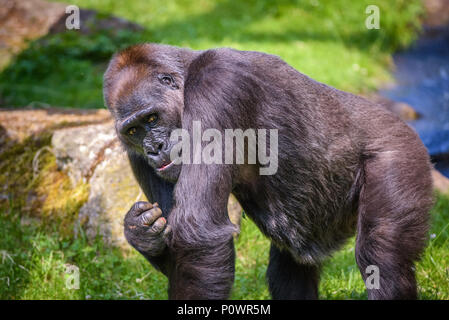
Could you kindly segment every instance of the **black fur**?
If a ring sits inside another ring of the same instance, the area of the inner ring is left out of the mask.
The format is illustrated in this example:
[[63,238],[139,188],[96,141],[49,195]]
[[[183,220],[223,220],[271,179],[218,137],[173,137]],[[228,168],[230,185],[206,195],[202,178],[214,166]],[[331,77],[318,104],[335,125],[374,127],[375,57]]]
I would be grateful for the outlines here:
[[[416,298],[416,284],[413,267],[424,247],[428,228],[428,212],[432,204],[432,188],[429,157],[417,134],[395,115],[364,99],[321,84],[300,73],[275,56],[262,53],[222,49],[198,51],[153,44],[145,44],[127,49],[113,58],[105,75],[105,100],[116,120],[119,135],[127,150],[137,179],[149,199],[160,203],[172,232],[165,241],[160,255],[140,251],[170,278],[169,298],[228,298],[234,275],[234,253],[232,234],[236,228],[228,219],[226,206],[230,192],[235,195],[248,215],[272,242],[268,279],[272,298],[318,298],[319,265],[336,250],[358,229],[356,257],[364,278],[367,265],[377,265],[380,270],[380,288],[368,290],[368,298],[377,299]],[[178,165],[165,172],[158,169],[171,146],[167,141],[171,130],[181,127],[191,132],[193,120],[201,120],[203,128],[230,129],[279,129],[279,157],[277,174],[269,176],[258,175],[259,165]],[[147,127],[145,117],[153,112],[159,113],[160,122],[157,129]],[[125,130],[130,125],[139,127],[140,133],[127,138]],[[158,77],[169,73],[174,83],[161,84]],[[148,150],[154,150],[157,144],[162,151],[156,157]],[[154,238],[140,240],[150,242]]]

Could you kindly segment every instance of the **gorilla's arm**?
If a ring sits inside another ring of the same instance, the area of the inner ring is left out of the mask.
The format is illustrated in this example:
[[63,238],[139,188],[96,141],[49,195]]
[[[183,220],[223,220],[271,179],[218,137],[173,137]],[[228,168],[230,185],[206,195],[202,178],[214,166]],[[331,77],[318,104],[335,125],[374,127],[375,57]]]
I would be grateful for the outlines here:
[[[227,214],[227,203],[231,188],[231,167],[218,165],[184,165],[174,190],[174,185],[158,177],[144,159],[131,153],[129,157],[135,176],[150,202],[157,202],[162,209],[162,214],[167,218],[168,224],[172,230],[169,238],[165,237],[164,231],[158,230],[156,236],[150,235],[151,229],[163,229],[156,225],[150,228],[140,226],[141,212],[149,208],[142,208],[151,204],[141,202],[136,203],[125,218],[125,234],[129,242],[156,268],[169,277],[169,295],[171,299],[220,299],[227,298],[233,283],[234,271],[234,250],[232,234],[236,231]],[[149,211],[149,219],[155,220],[156,211]],[[132,230],[128,230],[128,225],[138,226]],[[173,210],[174,196],[177,200]]]
[[166,218],[173,205],[173,196],[174,184],[159,177],[154,171],[154,170],[143,157],[133,152],[128,152],[128,156],[134,174],[141,188],[150,202],[157,202],[162,210],[163,216]]
[[[184,164],[175,187],[174,194],[175,203],[167,222],[174,228],[169,246],[173,259],[173,268],[169,277],[169,297],[175,299],[225,299],[229,296],[234,278],[234,265],[235,257],[232,233],[237,229],[231,222],[227,213],[227,202],[233,187],[233,178],[236,173],[236,166],[229,164]],[[237,86],[235,81],[239,77],[237,71],[223,61],[219,55],[211,50],[201,55],[191,63],[185,85],[184,98],[185,105],[182,121],[182,128],[188,131],[191,137],[193,136],[193,121],[201,121],[202,128],[213,128],[220,131],[223,135],[226,128],[246,128],[238,109],[242,106],[241,99],[244,95],[240,91],[243,85]],[[195,143],[202,143],[204,148],[205,142],[192,141]],[[225,110],[234,110],[226,113]],[[193,150],[189,153],[193,156]]]
[[173,268],[169,276],[169,298],[174,299],[224,299],[228,298],[234,279],[234,265],[235,257],[232,233],[237,229],[229,220],[227,212],[227,202],[231,189],[231,175],[230,168],[219,165],[184,165],[175,188],[175,194],[176,204],[169,217],[168,222],[174,228],[169,244],[170,251],[173,255]]

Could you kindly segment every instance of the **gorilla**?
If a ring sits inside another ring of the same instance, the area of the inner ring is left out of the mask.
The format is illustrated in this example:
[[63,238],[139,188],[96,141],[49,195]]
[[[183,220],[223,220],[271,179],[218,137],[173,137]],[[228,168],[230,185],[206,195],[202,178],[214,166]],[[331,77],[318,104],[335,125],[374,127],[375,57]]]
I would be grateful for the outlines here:
[[[356,261],[364,280],[371,275],[367,271],[374,266],[379,272],[379,286],[367,286],[368,299],[417,299],[417,289],[414,266],[426,244],[430,211],[433,201],[430,159],[426,150],[416,133],[394,114],[365,99],[333,88],[305,76],[276,56],[263,53],[222,48],[199,51],[158,44],[140,44],[128,48],[114,55],[104,76],[104,99],[114,119],[118,136],[126,151],[135,176],[149,201],[136,203],[125,216],[124,230],[127,241],[156,268],[169,278],[169,299],[228,299],[234,278],[235,258],[233,235],[237,228],[228,218],[227,201],[231,193],[238,199],[245,213],[271,242],[267,279],[270,293],[274,299],[317,299],[320,267],[326,259],[356,233]],[[278,130],[277,173],[269,175],[260,174],[261,163],[179,163],[170,156],[177,143],[170,138],[173,131],[181,128],[191,134],[194,121],[201,121],[202,127],[216,130],[261,128]]]

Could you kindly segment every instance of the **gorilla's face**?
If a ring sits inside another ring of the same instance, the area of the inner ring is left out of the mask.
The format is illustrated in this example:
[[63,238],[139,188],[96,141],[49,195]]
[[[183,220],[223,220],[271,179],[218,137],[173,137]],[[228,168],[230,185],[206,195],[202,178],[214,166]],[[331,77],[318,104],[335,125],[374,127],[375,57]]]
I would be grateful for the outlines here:
[[[179,175],[181,166],[174,164],[170,157],[170,153],[174,143],[170,141],[170,136],[172,131],[180,126],[178,115],[168,101],[161,99],[166,94],[162,94],[158,99],[153,95],[151,102],[148,107],[144,107],[140,110],[138,110],[122,120],[117,122],[117,131],[121,139],[126,145],[130,149],[141,154],[146,158],[148,162],[160,176],[170,181],[176,181]],[[164,75],[166,83],[169,83],[171,77]],[[163,89],[158,92],[162,93]]]
[[[145,158],[159,176],[169,181],[176,182],[180,173],[181,165],[174,164],[170,156],[171,149],[176,142],[170,142],[171,131],[181,127],[181,114],[183,110],[183,76],[168,64],[151,60],[146,51],[145,64],[127,66],[119,70],[115,70],[113,78],[107,76],[113,72],[107,72],[105,76],[105,99],[116,120],[117,135],[129,151],[137,153]],[[109,69],[119,67],[116,65],[111,65]]]

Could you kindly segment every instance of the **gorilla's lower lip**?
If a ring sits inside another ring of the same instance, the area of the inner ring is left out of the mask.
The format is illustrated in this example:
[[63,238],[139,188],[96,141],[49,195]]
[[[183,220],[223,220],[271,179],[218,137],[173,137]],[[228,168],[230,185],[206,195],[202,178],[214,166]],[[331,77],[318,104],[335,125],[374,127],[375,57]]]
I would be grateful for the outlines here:
[[162,171],[172,166],[174,162],[172,160],[171,162],[163,165],[159,168],[156,170],[161,171]]

